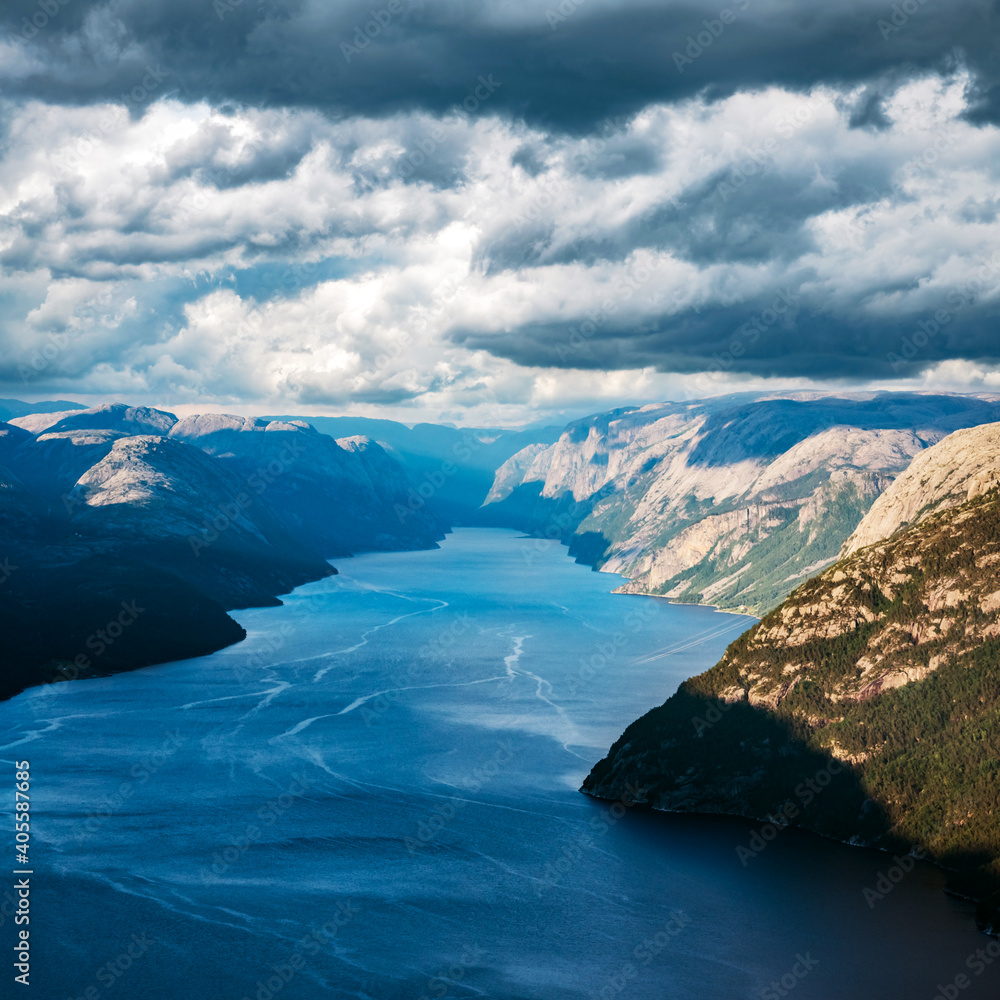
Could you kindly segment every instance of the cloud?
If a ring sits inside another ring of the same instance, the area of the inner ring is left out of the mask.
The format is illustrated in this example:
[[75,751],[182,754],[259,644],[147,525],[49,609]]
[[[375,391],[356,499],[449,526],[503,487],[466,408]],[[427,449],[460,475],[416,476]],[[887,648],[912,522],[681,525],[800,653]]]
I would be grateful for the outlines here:
[[382,0],[331,4],[317,0],[286,0],[280,3],[243,0],[78,0],[53,6],[35,0],[9,0],[1,15],[11,40],[29,54],[7,68],[9,93],[74,105],[118,98],[137,84],[152,66],[167,74],[170,93],[190,102],[318,109],[336,116],[380,117],[415,111],[444,115],[472,93],[480,76],[492,74],[504,84],[492,100],[492,112],[548,130],[589,131],[607,117],[630,117],[650,104],[683,101],[706,89],[714,98],[773,86],[802,92],[820,84],[848,88],[892,77],[951,71],[959,59],[977,78],[976,103],[969,111],[980,121],[996,121],[1000,80],[993,55],[1000,13],[989,0],[955,0],[947,4],[916,0],[847,0],[838,4],[808,0],[791,5],[773,0],[693,0],[667,5],[651,0],[524,0],[518,3],[474,5],[458,0]]
[[[263,406],[382,407],[527,414],[671,393],[722,391],[729,385],[951,379],[989,387],[1000,358],[996,334],[1000,281],[996,126],[977,118],[984,82],[968,61],[918,73],[916,56],[876,78],[806,84],[806,75],[766,86],[719,69],[714,88],[622,102],[612,118],[572,121],[547,91],[515,111],[509,95],[515,78],[475,72],[450,104],[435,104],[432,85],[369,106],[350,88],[351,107],[324,103],[307,87],[296,101],[226,89],[246,49],[319,33],[333,16],[304,3],[281,14],[262,5],[235,5],[219,23],[234,34],[199,72],[217,75],[211,87],[195,88],[154,46],[180,45],[192,8],[122,3],[65,5],[31,44],[17,71],[58,50],[66,64],[19,76],[23,96],[5,99],[0,150],[0,377],[10,392],[133,394],[178,404],[201,399]],[[458,30],[495,40],[534,30],[541,7],[525,2],[478,14],[456,6],[412,3],[346,65],[393,50],[407,73],[425,56],[406,46],[420,33],[431,49]],[[552,37],[593,29],[627,8],[591,0],[548,30]],[[771,45],[741,13],[717,39],[746,49],[751,64]],[[857,4],[785,21],[810,35],[851,11],[860,25],[877,7]],[[876,45],[914,46],[926,35],[930,4]],[[70,104],[62,83],[102,65],[107,81]],[[151,66],[131,89],[98,99],[130,60]],[[279,62],[255,61],[257,86],[287,87]],[[629,32],[645,44],[637,24],[663,17],[660,9],[638,8]],[[678,78],[723,54],[713,43]],[[277,42],[253,24],[266,8]],[[763,2],[745,14],[774,18],[776,8]],[[441,61],[444,77],[467,56]],[[553,79],[574,76],[572,60]]]

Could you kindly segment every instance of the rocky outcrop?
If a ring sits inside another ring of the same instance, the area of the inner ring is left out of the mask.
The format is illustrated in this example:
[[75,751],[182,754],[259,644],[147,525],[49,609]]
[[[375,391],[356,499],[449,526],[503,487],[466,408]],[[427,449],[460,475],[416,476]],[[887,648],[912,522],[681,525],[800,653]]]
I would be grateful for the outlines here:
[[876,502],[845,544],[842,552],[845,556],[891,535],[903,528],[917,523],[937,510],[958,505],[995,487],[1000,483],[1000,424],[993,423],[957,431],[946,438],[936,447],[918,456],[906,470]]
[[80,431],[110,431],[122,436],[141,434],[152,434],[165,435],[178,420],[173,414],[147,407],[135,407],[120,403],[101,405],[87,409],[30,415],[15,419],[10,422],[35,434]]
[[614,411],[570,425],[554,445],[522,450],[498,470],[488,503],[517,512],[524,528],[563,539],[579,559],[631,579],[624,592],[649,593],[758,613],[776,605],[798,583],[837,558],[841,546],[883,491],[915,456],[956,428],[1000,418],[1000,404],[977,397],[874,393],[838,397],[801,393],[784,396],[735,396]]

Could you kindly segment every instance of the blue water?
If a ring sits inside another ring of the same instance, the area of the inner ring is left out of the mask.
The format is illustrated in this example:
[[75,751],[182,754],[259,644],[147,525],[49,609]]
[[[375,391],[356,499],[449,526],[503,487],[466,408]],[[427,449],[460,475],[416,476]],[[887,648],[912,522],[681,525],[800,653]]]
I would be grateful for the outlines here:
[[[301,587],[279,608],[238,612],[247,641],[213,655],[104,679],[36,689],[0,705],[0,758],[30,760],[33,788],[32,997],[52,999],[199,1000],[335,997],[406,998],[751,998],[927,1000],[962,973],[970,976],[964,1000],[996,997],[1000,962],[976,976],[965,965],[989,940],[975,931],[968,906],[941,893],[943,874],[921,865],[872,908],[862,896],[892,859],[787,831],[745,866],[736,854],[754,829],[751,823],[642,813],[591,800],[576,791],[586,772],[632,720],[668,696],[682,679],[709,667],[750,619],[610,592],[621,580],[575,565],[558,545],[525,540],[508,531],[458,530],[437,551],[363,556],[339,563],[341,576]],[[0,932],[5,955],[14,939],[9,918]]]

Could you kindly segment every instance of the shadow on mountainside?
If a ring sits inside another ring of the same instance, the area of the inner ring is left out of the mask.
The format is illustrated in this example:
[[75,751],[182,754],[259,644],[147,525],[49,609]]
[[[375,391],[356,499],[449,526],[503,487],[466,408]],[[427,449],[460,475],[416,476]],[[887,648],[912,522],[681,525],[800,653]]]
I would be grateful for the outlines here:
[[[900,853],[923,848],[920,837],[905,836],[893,827],[889,808],[874,794],[857,768],[807,743],[808,733],[789,719],[743,701],[730,702],[704,695],[689,680],[666,702],[632,724],[585,779],[581,791],[600,798],[632,800],[662,811],[742,816],[783,827],[796,827],[849,843]],[[949,850],[943,856],[929,851],[921,855],[949,870],[948,889],[978,901],[978,919],[982,926],[1000,927],[1000,883],[995,866],[996,854],[986,845],[981,849]]]

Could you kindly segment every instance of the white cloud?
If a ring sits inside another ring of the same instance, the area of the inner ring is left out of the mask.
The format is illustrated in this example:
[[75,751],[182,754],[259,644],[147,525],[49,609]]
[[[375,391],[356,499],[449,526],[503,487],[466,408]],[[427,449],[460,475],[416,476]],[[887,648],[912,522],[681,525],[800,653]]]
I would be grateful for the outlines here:
[[[994,127],[975,128],[960,120],[969,80],[929,77],[903,86],[885,104],[890,127],[879,132],[848,128],[849,95],[823,88],[802,96],[773,88],[718,101],[648,107],[629,123],[586,138],[555,136],[492,117],[414,115],[332,122],[315,113],[217,109],[152,98],[145,114],[133,120],[122,106],[7,105],[8,141],[0,161],[0,243],[9,275],[0,285],[8,305],[0,333],[7,382],[57,331],[73,330],[73,342],[31,379],[38,392],[145,393],[165,403],[240,402],[265,409],[394,407],[397,413],[484,415],[492,407],[513,423],[546,412],[696,393],[748,382],[734,370],[711,378],[664,374],[624,353],[620,372],[591,371],[590,341],[627,346],[657,332],[665,318],[701,315],[702,310],[747,310],[776,287],[795,287],[801,307],[851,320],[919,316],[966,284],[1000,244],[995,177],[1000,135]],[[772,234],[733,211],[738,191],[762,180],[787,193],[770,206],[775,224],[793,235]],[[979,365],[950,361],[927,376],[986,386],[996,376]],[[529,359],[532,329],[544,330],[550,352],[582,370],[559,370]],[[977,304],[996,301],[1000,272],[977,292]],[[525,341],[522,364],[507,359],[511,338]],[[592,313],[597,333],[575,335]]]

